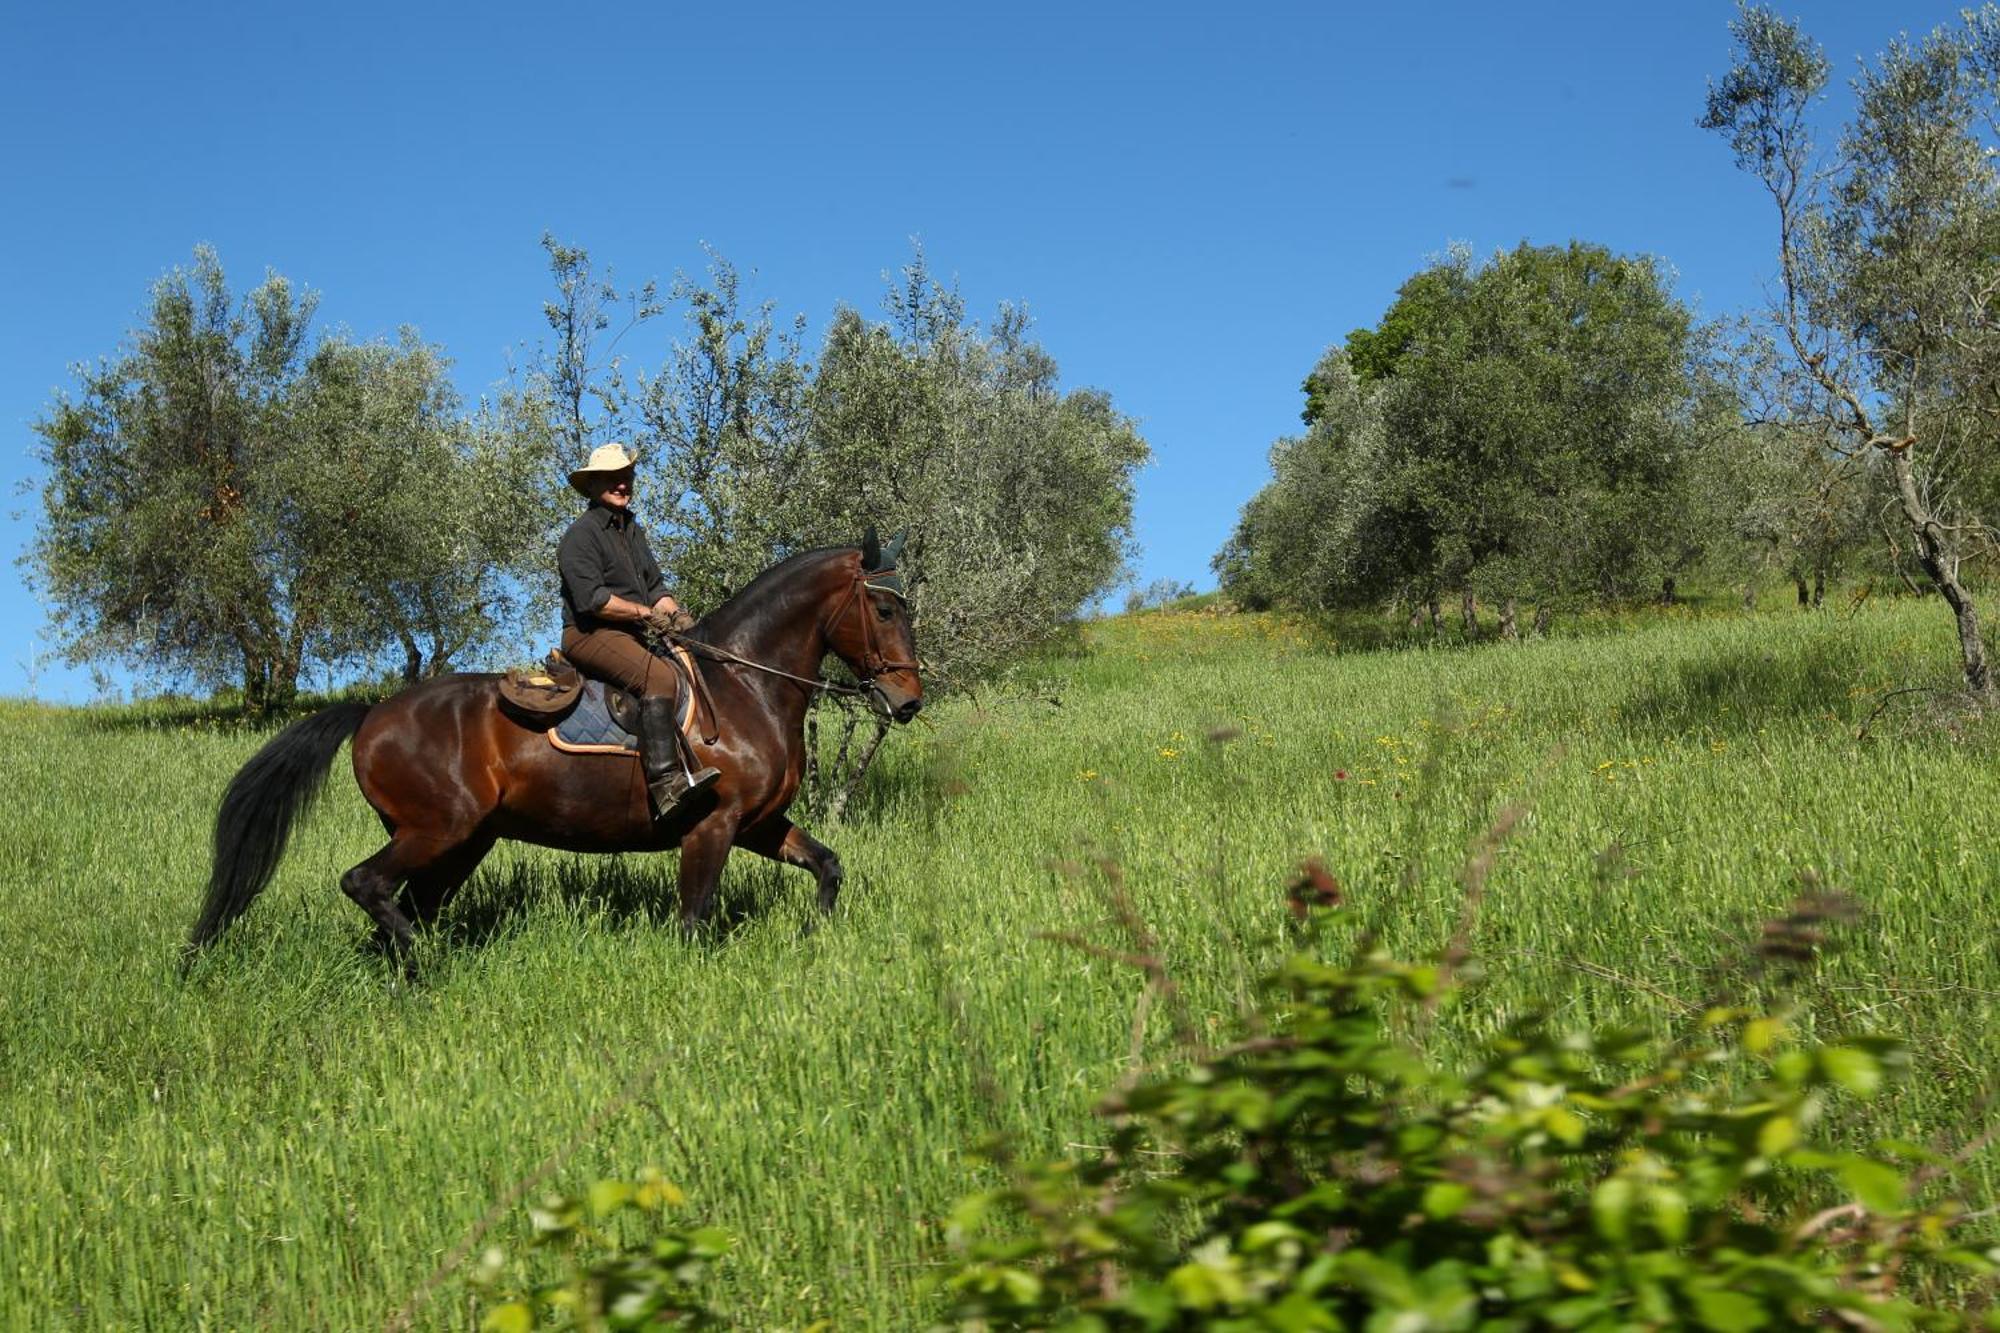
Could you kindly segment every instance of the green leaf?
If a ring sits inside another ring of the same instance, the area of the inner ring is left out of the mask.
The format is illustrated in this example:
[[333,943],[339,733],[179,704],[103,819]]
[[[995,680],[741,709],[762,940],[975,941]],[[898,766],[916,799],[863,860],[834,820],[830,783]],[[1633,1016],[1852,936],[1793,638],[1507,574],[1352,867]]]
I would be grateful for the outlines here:
[[1247,1292],[1239,1274],[1220,1264],[1197,1261],[1181,1264],[1168,1274],[1168,1283],[1181,1304],[1189,1309],[1206,1310],[1242,1301]]
[[1599,1235],[1611,1243],[1623,1245],[1630,1239],[1630,1214],[1634,1199],[1634,1184],[1627,1178],[1615,1176],[1604,1180],[1593,1193],[1591,1204],[1593,1220]]
[[998,1274],[999,1283],[1007,1298],[1018,1305],[1033,1306],[1040,1298],[1043,1288],[1042,1280],[1033,1273],[1017,1268],[1006,1268]]
[[1422,1194],[1422,1210],[1434,1220],[1444,1220],[1457,1215],[1471,1202],[1472,1192],[1467,1186],[1454,1182],[1439,1181],[1428,1185]]
[[599,1180],[590,1187],[588,1197],[590,1211],[594,1217],[603,1218],[617,1211],[633,1200],[637,1192],[636,1188],[628,1182],[617,1180]]
[[1770,1157],[1781,1155],[1796,1144],[1800,1140],[1796,1120],[1789,1116],[1780,1114],[1769,1117],[1759,1129],[1756,1138],[1756,1149],[1759,1155]]
[[526,1304],[516,1301],[496,1307],[485,1316],[480,1325],[481,1333],[531,1333],[535,1326],[535,1321],[532,1311]]
[[728,1230],[715,1226],[704,1226],[690,1230],[685,1234],[695,1254],[703,1257],[716,1258],[724,1254],[733,1246],[734,1238]]
[[1648,1201],[1652,1224],[1661,1237],[1671,1244],[1678,1245],[1684,1242],[1688,1234],[1689,1206],[1687,1199],[1679,1190],[1666,1186],[1656,1186],[1648,1192]]
[[1171,1326],[1176,1316],[1176,1303],[1171,1292],[1158,1281],[1137,1282],[1116,1302],[1117,1306],[1129,1312],[1149,1328],[1165,1328]]
[[1883,1080],[1883,1069],[1880,1061],[1870,1052],[1846,1046],[1831,1046],[1818,1051],[1818,1061],[1827,1078],[1859,1096],[1870,1097],[1879,1089]]
[[1851,1154],[1844,1158],[1839,1167],[1839,1175],[1846,1188],[1869,1210],[1879,1214],[1893,1214],[1901,1211],[1904,1205],[1905,1181],[1901,1172],[1889,1165],[1858,1155]]
[[1769,1320],[1759,1302],[1738,1292],[1708,1289],[1690,1292],[1691,1303],[1700,1326],[1715,1333],[1747,1333],[1768,1326]]
[[1582,1119],[1563,1106],[1554,1106],[1544,1113],[1543,1123],[1550,1133],[1567,1146],[1576,1147],[1582,1145],[1588,1129]]
[[1297,1227],[1289,1223],[1277,1221],[1265,1221],[1251,1225],[1243,1234],[1240,1247],[1244,1253],[1256,1253],[1279,1245],[1287,1241],[1304,1241],[1308,1236]]
[[568,1235],[581,1220],[581,1209],[574,1199],[560,1195],[551,1195],[546,1197],[540,1206],[529,1208],[529,1218],[539,1240],[546,1242]]
[[1743,1044],[1745,1049],[1755,1055],[1763,1056],[1772,1049],[1785,1026],[1781,1018],[1765,1017],[1750,1021],[1743,1029]]

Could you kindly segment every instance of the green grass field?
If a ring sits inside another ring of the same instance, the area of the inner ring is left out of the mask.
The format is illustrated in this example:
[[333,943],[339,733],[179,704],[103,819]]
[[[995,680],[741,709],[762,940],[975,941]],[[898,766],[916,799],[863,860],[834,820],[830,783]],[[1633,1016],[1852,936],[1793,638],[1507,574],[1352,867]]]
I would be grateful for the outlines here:
[[[671,926],[671,858],[580,859],[511,846],[495,854],[426,947],[423,985],[391,985],[336,877],[380,840],[342,759],[271,888],[187,984],[175,964],[206,875],[209,828],[222,786],[263,734],[164,722],[160,709],[82,711],[0,704],[0,773],[10,802],[0,869],[0,1321],[10,1328],[379,1328],[516,1180],[568,1147],[552,1185],[658,1165],[688,1193],[687,1212],[739,1236],[718,1301],[748,1327],[904,1328],[921,1325],[945,1209],[980,1180],[964,1150],[996,1128],[1045,1153],[1095,1141],[1090,1104],[1129,1064],[1138,975],[1037,936],[1063,930],[1117,943],[1095,875],[1059,865],[1115,857],[1201,1028],[1220,1030],[1274,950],[1286,879],[1303,856],[1321,855],[1391,946],[1412,953],[1441,947],[1462,911],[1457,869],[1503,805],[1528,809],[1493,873],[1472,939],[1487,975],[1433,1039],[1444,1056],[1471,1031],[1536,1006],[1574,1020],[1673,1021],[1809,879],[1851,891],[1869,915],[1806,986],[1821,1030],[1896,1030],[1915,1043],[1914,1076],[1872,1106],[1836,1109],[1841,1131],[1957,1140],[1974,1131],[2000,1065],[2000,728],[1954,718],[1922,693],[1890,699],[1864,742],[1855,731],[1890,689],[1952,682],[1952,637],[1942,607],[1911,603],[1743,616],[1644,615],[1616,633],[1465,650],[1345,651],[1324,634],[1274,619],[1161,611],[1106,622],[1006,691],[948,703],[892,741],[865,806],[821,834],[850,870],[840,918],[803,939],[810,880],[739,856],[722,891],[731,927],[720,945],[690,945]],[[464,1328],[476,1321],[465,1283],[453,1274],[419,1310],[418,1327]],[[2000,1152],[1971,1162],[1962,1188],[1987,1206],[2000,1194]],[[1167,1020],[1155,1014],[1147,1055],[1168,1055]],[[524,1223],[515,1208],[489,1238],[513,1245]],[[637,1071],[658,1065],[637,1097],[614,1101]]]

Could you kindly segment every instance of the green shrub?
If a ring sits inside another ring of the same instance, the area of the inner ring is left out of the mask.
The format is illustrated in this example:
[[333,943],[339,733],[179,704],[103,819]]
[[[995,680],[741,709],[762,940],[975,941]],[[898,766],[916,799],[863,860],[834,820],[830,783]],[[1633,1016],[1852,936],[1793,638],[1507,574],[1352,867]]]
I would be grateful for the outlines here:
[[[1717,1004],[1675,1038],[1615,1027],[1571,1033],[1535,1016],[1504,1026],[1465,1070],[1439,1068],[1422,1047],[1441,1006],[1468,1003],[1460,950],[1438,965],[1397,961],[1363,936],[1345,962],[1327,959],[1348,921],[1332,879],[1314,863],[1292,893],[1302,946],[1271,975],[1235,1044],[1112,1093],[1100,1108],[1112,1123],[1106,1147],[1087,1159],[1022,1163],[997,1141],[985,1150],[1007,1183],[963,1199],[950,1219],[957,1255],[938,1285],[949,1325],[967,1329],[1334,1331],[1532,1330],[2000,1329],[1992,1298],[2000,1253],[1964,1239],[1967,1209],[1943,1190],[1954,1161],[1941,1150],[1904,1140],[1842,1149],[1814,1137],[1836,1099],[1874,1097],[1907,1063],[1901,1044],[1878,1034],[1805,1042],[1787,1014]],[[634,1182],[599,1182],[584,1200],[554,1195],[531,1213],[536,1245],[565,1250],[569,1271],[493,1309],[483,1329],[720,1327],[698,1290],[729,1241],[717,1230],[656,1229],[635,1243],[617,1239],[615,1214],[654,1215],[680,1195],[651,1173]],[[1820,895],[1766,928],[1757,950],[1763,965],[1809,963],[1839,902]],[[1141,939],[1150,997],[1172,992]],[[492,1292],[505,1257],[490,1250],[480,1285]]]
[[1102,1107],[1114,1124],[1106,1150],[1088,1159],[1022,1164],[994,1151],[1010,1183],[964,1200],[952,1220],[961,1258],[942,1284],[953,1324],[969,1328],[1320,1330],[1394,1331],[1570,1329],[1977,1328],[1977,1316],[1924,1293],[1989,1286],[1999,1257],[1954,1239],[1965,1210],[1935,1190],[1950,1163],[1931,1148],[1899,1141],[1848,1151],[1815,1142],[1815,1125],[1833,1098],[1872,1096],[1905,1060],[1895,1041],[1866,1035],[1819,1045],[1798,1040],[1783,1017],[1717,1006],[1674,1041],[1625,1030],[1565,1032],[1537,1017],[1505,1026],[1463,1072],[1435,1067],[1419,1042],[1437,1005],[1466,1000],[1451,967],[1398,962],[1362,942],[1345,963],[1324,960],[1341,913],[1299,901],[1308,943],[1273,975],[1239,1042],[1188,1067],[1114,1093]]
[[[563,1272],[553,1279],[502,1295],[507,1258],[499,1249],[488,1250],[474,1279],[475,1286],[500,1299],[479,1325],[483,1333],[531,1333],[536,1329],[627,1330],[666,1328],[689,1330],[728,1327],[698,1292],[714,1263],[729,1248],[730,1238],[717,1228],[684,1229],[660,1225],[659,1214],[683,1201],[680,1190],[649,1169],[633,1181],[605,1180],[595,1183],[583,1198],[551,1194],[530,1211],[534,1249],[560,1252]],[[633,1242],[619,1230],[636,1222],[647,1235]]]

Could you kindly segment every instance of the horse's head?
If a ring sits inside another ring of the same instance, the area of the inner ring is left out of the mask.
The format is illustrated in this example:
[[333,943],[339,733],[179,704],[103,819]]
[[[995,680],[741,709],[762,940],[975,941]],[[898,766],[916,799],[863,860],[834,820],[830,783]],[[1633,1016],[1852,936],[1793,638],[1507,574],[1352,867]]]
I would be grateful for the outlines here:
[[861,680],[875,710],[884,717],[903,724],[913,719],[923,704],[923,690],[906,599],[907,587],[896,566],[908,533],[898,533],[884,546],[871,526],[856,554],[856,563],[847,569],[852,579],[843,593],[834,593],[835,609],[824,624],[829,647]]

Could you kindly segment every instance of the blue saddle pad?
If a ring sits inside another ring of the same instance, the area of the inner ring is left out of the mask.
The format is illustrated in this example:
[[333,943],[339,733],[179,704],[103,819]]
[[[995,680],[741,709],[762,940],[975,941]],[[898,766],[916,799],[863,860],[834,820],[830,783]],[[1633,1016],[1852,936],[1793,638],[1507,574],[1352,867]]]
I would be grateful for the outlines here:
[[617,724],[608,712],[605,687],[599,680],[587,679],[576,705],[556,727],[555,732],[562,742],[572,745],[595,745],[616,746],[629,750],[637,750],[637,739]]

